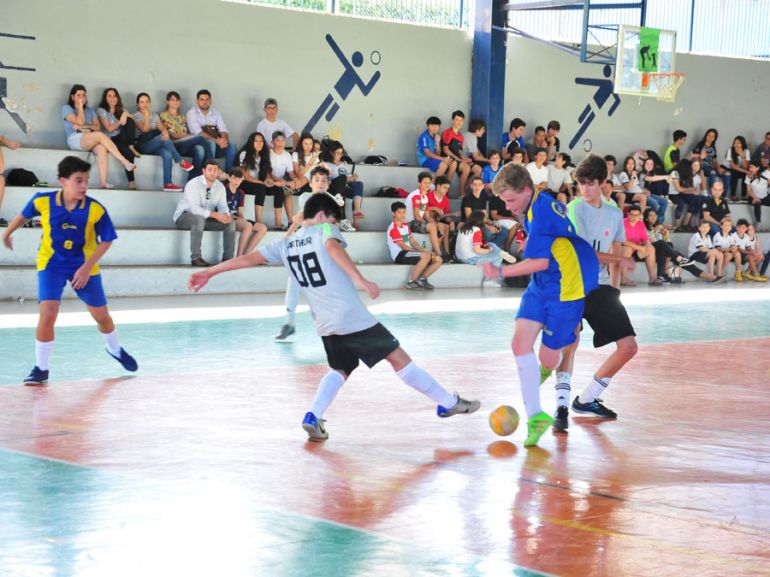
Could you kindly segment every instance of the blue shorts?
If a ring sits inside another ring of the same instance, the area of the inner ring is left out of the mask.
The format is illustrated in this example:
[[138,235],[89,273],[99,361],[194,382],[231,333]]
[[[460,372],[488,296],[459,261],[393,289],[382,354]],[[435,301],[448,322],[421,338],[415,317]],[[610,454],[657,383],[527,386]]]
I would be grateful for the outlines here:
[[[71,281],[77,269],[67,272],[47,270],[38,271],[38,302],[48,300],[60,301],[62,296],[63,290],[67,282]],[[87,284],[82,289],[75,289],[77,296],[87,305],[93,307],[99,307],[107,305],[107,300],[103,288],[100,274],[91,276]]]
[[542,344],[553,350],[560,350],[576,341],[576,330],[582,319],[584,308],[584,299],[572,301],[561,301],[545,298],[528,288],[522,297],[516,318],[521,318],[534,321],[543,324]]
[[432,158],[426,158],[426,159],[421,166],[430,170],[435,173],[439,168],[442,162],[441,160]]

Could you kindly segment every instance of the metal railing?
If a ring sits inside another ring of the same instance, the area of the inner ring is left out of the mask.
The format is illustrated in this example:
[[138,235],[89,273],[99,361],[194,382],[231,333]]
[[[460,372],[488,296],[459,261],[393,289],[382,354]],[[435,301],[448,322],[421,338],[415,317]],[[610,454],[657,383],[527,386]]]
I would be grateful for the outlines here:
[[473,0],[225,0],[257,5],[264,5],[335,14],[341,14],[374,19],[403,22],[424,25],[466,29],[470,28],[471,11]]

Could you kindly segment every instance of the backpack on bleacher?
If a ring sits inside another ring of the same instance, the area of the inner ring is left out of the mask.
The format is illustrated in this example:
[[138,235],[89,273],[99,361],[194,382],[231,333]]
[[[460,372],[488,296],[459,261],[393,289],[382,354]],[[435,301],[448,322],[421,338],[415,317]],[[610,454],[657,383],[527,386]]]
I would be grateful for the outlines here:
[[7,173],[6,180],[6,184],[10,186],[31,187],[35,185],[39,180],[33,172],[22,168],[14,168]]

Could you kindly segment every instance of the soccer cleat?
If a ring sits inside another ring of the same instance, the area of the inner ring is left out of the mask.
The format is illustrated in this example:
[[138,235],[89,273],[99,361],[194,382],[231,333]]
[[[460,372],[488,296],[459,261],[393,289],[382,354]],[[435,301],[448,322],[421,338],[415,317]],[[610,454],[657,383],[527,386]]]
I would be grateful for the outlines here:
[[113,355],[110,351],[106,349],[108,354],[119,362],[125,370],[132,372],[137,371],[138,365],[135,359],[121,347],[120,351],[119,356]]
[[553,369],[547,369],[541,365],[539,366],[540,374],[540,385],[544,384],[548,378],[552,375],[553,371]]
[[554,420],[551,416],[544,412],[540,412],[529,418],[527,425],[528,431],[527,436],[524,442],[524,446],[527,447],[535,446],[541,437],[552,424]]
[[38,366],[34,366],[31,372],[24,380],[24,384],[28,386],[39,385],[47,384],[49,376],[49,370],[41,370]]
[[428,290],[434,290],[435,286],[428,282],[429,281],[425,278],[419,278],[417,282],[423,289]]
[[425,290],[425,289],[419,282],[415,281],[408,281],[406,285],[405,286],[406,289],[413,290]]
[[291,335],[295,334],[295,327],[289,323],[283,325],[278,335],[274,336],[276,341],[284,341]]
[[188,161],[184,160],[179,164],[179,165],[182,170],[186,172],[187,172],[191,171],[194,167],[194,165]]
[[328,439],[329,436],[324,424],[326,421],[323,419],[319,419],[311,412],[307,412],[302,422],[302,427],[308,434],[308,440],[316,442],[322,441]]
[[477,400],[470,401],[463,399],[457,395],[455,395],[457,402],[454,406],[448,409],[440,405],[437,408],[437,416],[441,418],[447,418],[457,414],[464,413],[469,414],[476,412],[480,406],[480,402]]
[[735,280],[738,282],[743,282],[744,279],[743,276],[742,272],[739,270],[737,270],[735,274]]
[[616,419],[617,415],[615,412],[603,405],[602,401],[598,399],[588,403],[581,403],[578,396],[573,401],[572,406],[572,410],[577,413],[593,415],[594,416],[611,419]]
[[563,432],[567,432],[568,426],[568,407],[564,406],[559,406],[554,416],[554,420],[553,425],[555,431]]

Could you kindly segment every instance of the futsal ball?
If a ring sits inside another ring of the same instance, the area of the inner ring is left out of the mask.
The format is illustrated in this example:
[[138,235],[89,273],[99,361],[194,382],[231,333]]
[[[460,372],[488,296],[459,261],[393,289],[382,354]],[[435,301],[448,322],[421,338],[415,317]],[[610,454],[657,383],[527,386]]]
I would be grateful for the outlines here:
[[502,405],[495,409],[489,416],[489,424],[494,433],[500,436],[507,436],[513,433],[517,428],[519,424],[519,416],[516,410],[512,406]]

